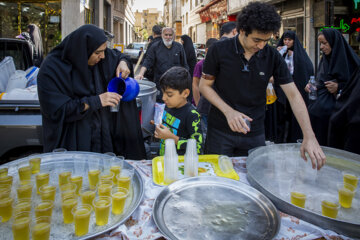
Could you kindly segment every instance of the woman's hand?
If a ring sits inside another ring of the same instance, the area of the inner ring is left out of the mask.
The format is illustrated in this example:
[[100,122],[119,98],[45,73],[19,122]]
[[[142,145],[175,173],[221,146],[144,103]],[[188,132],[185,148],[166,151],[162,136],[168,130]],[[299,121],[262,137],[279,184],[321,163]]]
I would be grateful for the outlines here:
[[106,92],[99,95],[101,103],[102,106],[104,107],[109,106],[114,107],[118,104],[119,104],[121,97],[122,99],[121,95],[118,94],[114,92]]
[[278,46],[277,49],[277,51],[279,51],[285,46]]
[[325,86],[329,92],[333,94],[337,93],[338,87],[338,83],[335,81],[326,81],[325,84]]
[[308,93],[312,92],[310,90],[310,84],[309,83],[305,86],[304,90]]
[[126,79],[130,73],[130,71],[126,62],[127,61],[120,61],[119,65],[117,67],[116,71],[116,75],[118,78],[121,72],[121,77],[124,79]]

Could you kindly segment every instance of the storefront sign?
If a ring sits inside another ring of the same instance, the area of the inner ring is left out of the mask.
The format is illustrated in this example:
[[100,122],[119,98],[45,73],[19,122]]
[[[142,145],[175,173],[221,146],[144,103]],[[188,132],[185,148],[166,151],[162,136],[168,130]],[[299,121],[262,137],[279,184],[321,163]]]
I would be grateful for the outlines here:
[[344,19],[341,19],[340,24],[340,26],[338,27],[333,26],[329,27],[324,27],[320,28],[320,32],[321,31],[324,29],[330,28],[339,29],[340,31],[343,30],[343,32],[347,32],[350,28],[350,26],[348,24],[344,23]]

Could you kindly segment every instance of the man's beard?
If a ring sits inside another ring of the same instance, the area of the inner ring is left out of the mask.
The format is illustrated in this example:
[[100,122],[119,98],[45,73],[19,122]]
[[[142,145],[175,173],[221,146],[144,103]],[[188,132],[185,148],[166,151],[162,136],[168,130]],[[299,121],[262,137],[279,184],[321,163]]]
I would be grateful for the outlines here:
[[166,47],[170,47],[172,45],[173,41],[174,40],[168,41],[167,42],[164,38],[162,39],[164,44]]

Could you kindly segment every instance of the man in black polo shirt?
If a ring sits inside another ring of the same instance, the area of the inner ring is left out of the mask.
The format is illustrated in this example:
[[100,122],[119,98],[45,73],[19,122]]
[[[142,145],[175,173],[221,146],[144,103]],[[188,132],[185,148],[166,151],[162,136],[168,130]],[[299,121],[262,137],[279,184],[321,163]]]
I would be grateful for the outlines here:
[[168,27],[162,28],[162,41],[155,42],[147,52],[146,57],[138,75],[135,78],[139,80],[143,79],[144,74],[149,68],[153,68],[154,72],[154,77],[153,81],[155,82],[160,94],[156,97],[158,102],[162,102],[161,97],[162,96],[159,83],[159,80],[163,73],[164,73],[169,69],[174,66],[181,66],[189,70],[189,68],[186,59],[185,52],[183,46],[179,43],[174,41],[175,34],[173,29]]
[[[279,29],[281,19],[273,6],[258,2],[254,2],[245,7],[237,17],[237,30],[239,34],[233,38],[216,42],[208,51],[204,64],[202,77],[200,81],[200,91],[212,104],[208,119],[208,132],[205,149],[206,153],[224,154],[231,156],[246,156],[248,150],[255,147],[265,145],[264,121],[266,101],[266,88],[270,77],[274,76],[275,81],[279,83],[288,98],[294,113],[301,127],[304,137],[301,147],[301,155],[305,159],[305,151],[309,154],[314,168],[321,168],[325,162],[325,156],[316,139],[312,129],[306,107],[301,96],[293,82],[284,60],[276,50],[266,44],[273,33]],[[250,122],[251,128],[246,125],[245,118]]]

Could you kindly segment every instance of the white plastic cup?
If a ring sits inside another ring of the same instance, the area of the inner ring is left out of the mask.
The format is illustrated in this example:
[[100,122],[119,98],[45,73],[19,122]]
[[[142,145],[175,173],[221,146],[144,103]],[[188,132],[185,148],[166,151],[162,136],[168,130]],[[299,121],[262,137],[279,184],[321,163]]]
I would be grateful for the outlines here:
[[184,172],[186,177],[193,177],[198,176],[198,155],[197,151],[196,140],[194,139],[188,139],[187,143],[186,152],[184,158]]
[[166,184],[170,184],[178,179],[178,155],[176,151],[175,142],[173,139],[166,139],[165,142],[164,166],[164,181]]

